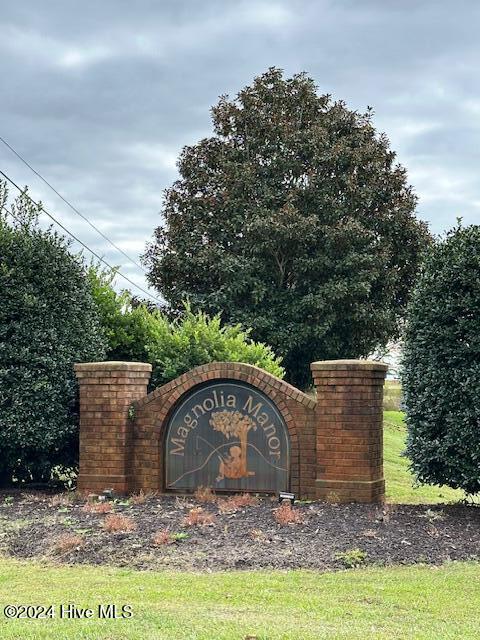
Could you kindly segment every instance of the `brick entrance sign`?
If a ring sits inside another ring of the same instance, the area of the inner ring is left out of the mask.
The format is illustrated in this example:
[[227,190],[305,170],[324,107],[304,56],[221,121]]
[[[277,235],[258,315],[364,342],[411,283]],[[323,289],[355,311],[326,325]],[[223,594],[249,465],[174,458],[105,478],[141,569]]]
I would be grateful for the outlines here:
[[123,362],[85,363],[74,365],[80,388],[80,459],[79,490],[97,492],[112,488],[120,493],[142,491],[188,492],[207,485],[217,492],[246,491],[272,493],[291,490],[300,497],[338,502],[380,502],[384,496],[382,449],[382,411],[383,387],[387,366],[381,363],[351,360],[313,362],[311,366],[316,392],[316,398],[251,365],[235,363],[212,363],[200,366],[147,394],[151,366],[145,363]]

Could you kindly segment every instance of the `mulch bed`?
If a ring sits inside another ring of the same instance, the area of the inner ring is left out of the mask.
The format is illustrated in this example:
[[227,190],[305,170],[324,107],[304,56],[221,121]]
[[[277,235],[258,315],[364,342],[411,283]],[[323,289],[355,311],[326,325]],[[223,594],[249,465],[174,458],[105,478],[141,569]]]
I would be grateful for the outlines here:
[[[218,503],[201,504],[192,497],[148,496],[142,504],[134,504],[130,501],[112,502],[113,513],[131,517],[136,527],[135,531],[110,533],[103,528],[107,514],[89,513],[84,509],[85,501],[77,498],[68,503],[42,492],[23,493],[0,491],[0,554],[21,559],[39,559],[74,564],[109,565],[146,569],[217,570],[270,568],[275,569],[305,568],[327,570],[343,568],[351,564],[350,550],[358,549],[366,554],[362,564],[382,565],[423,563],[440,564],[450,560],[480,559],[480,507],[464,505],[335,505],[317,502],[295,506],[303,515],[304,523],[279,525],[274,518],[277,502],[267,498],[260,499],[257,505],[245,507],[230,513],[220,513]],[[187,526],[184,521],[191,510],[200,507],[207,513],[213,514],[215,523],[205,526]],[[158,531],[167,531],[168,543],[155,546],[153,539]],[[67,550],[61,542],[74,536],[80,539],[79,545]],[[179,532],[189,534],[184,540],[173,540]]]

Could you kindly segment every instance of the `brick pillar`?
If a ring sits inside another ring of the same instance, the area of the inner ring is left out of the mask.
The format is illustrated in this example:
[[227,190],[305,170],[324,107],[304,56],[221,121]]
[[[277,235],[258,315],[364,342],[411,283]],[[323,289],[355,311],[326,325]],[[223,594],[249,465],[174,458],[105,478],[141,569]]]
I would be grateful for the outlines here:
[[317,445],[317,468],[316,493],[318,498],[338,502],[380,502],[384,500],[385,486],[383,474],[383,388],[387,365],[379,362],[352,360],[313,362],[311,368],[317,393],[316,421]]
[[131,485],[132,461],[132,424],[128,416],[130,404],[146,395],[152,368],[150,364],[133,362],[97,362],[76,364],[75,369],[80,388],[80,469],[77,488],[81,491],[100,492],[107,488],[111,488],[120,493],[128,492]]

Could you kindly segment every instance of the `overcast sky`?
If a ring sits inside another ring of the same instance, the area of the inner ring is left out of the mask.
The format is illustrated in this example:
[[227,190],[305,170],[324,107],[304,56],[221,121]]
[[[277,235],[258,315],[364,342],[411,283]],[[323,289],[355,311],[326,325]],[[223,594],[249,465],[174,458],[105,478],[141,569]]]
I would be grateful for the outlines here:
[[[387,134],[420,199],[418,213],[436,234],[453,226],[458,215],[466,223],[480,223],[480,50],[479,46],[480,4],[477,0],[245,0],[81,0],[1,0],[0,22],[0,134],[70,201],[137,262],[160,219],[163,191],[176,177],[175,161],[182,147],[212,133],[209,110],[221,93],[234,94],[270,66],[282,67],[288,75],[305,70],[315,79],[320,91],[344,99],[351,108],[363,111],[369,104],[375,109],[375,126]],[[108,244],[70,210],[1,144],[0,168],[22,185],[29,184],[32,193],[91,247],[145,288],[144,274]]]

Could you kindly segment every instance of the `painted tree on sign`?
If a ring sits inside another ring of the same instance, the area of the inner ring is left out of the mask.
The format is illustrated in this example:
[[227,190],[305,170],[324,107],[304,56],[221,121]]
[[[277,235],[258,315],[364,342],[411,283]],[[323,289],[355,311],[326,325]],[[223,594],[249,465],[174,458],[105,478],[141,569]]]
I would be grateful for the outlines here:
[[232,451],[233,447],[231,449],[231,454],[234,459],[232,462],[238,467],[238,475],[235,477],[244,477],[248,475],[247,464],[247,447],[248,433],[251,429],[256,430],[256,424],[250,417],[239,412],[222,411],[213,413],[210,420],[210,424],[214,430],[222,432],[227,439],[234,437],[238,437],[240,441],[240,451],[237,457],[236,451]]

